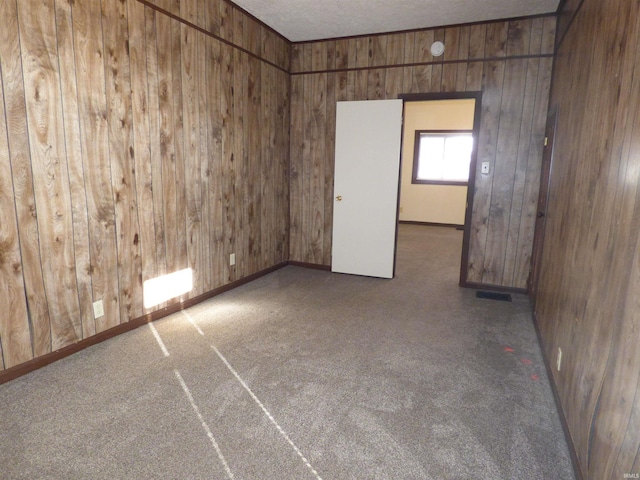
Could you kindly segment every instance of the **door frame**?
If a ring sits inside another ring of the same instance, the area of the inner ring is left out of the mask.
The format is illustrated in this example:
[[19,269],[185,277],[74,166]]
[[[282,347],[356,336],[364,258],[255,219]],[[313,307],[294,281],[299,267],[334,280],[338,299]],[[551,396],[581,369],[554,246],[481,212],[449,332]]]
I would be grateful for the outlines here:
[[546,218],[549,200],[551,175],[554,161],[554,150],[555,140],[558,122],[558,108],[555,104],[548,112],[545,130],[545,142],[542,159],[539,193],[533,242],[532,249],[530,273],[527,284],[527,290],[534,312],[537,298],[538,287],[546,227]]
[[[468,264],[474,194],[475,190],[476,168],[477,162],[479,138],[481,122],[482,102],[482,91],[474,91],[470,92],[452,92],[430,93],[401,94],[397,97],[403,100],[403,104],[407,102],[447,100],[475,99],[474,117],[473,124],[473,136],[474,140],[469,171],[469,179],[467,187],[467,196],[463,234],[463,239],[459,283],[460,287],[471,287],[467,280],[468,272]],[[398,210],[397,217],[399,221],[400,190],[402,179],[400,177],[398,193]],[[403,163],[405,160],[401,155],[401,170],[403,167]],[[403,114],[403,124],[404,122],[404,112]],[[404,143],[404,136],[402,140]]]

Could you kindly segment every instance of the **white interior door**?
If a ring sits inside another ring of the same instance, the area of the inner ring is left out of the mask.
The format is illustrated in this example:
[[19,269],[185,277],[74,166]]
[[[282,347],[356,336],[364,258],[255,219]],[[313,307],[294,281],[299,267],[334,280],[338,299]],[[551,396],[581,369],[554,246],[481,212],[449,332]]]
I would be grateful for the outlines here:
[[332,250],[332,271],[336,272],[387,278],[393,278],[395,250],[400,153],[403,100],[337,102],[335,161],[333,233]]

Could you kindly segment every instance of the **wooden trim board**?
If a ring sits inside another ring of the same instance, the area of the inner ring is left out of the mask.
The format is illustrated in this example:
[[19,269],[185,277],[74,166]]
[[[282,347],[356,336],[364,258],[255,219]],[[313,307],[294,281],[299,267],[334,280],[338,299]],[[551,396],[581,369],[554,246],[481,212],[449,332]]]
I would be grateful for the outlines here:
[[453,228],[459,229],[457,228],[463,227],[463,225],[443,223],[425,222],[418,221],[400,220],[399,224],[413,225],[428,226],[440,227]]

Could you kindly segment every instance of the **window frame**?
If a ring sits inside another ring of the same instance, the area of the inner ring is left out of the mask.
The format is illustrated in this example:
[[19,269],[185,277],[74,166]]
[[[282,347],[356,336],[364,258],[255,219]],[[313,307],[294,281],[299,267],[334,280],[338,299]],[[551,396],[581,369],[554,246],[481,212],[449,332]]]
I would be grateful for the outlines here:
[[[415,130],[414,145],[413,167],[412,174],[412,184],[425,185],[469,186],[469,180],[465,181],[445,180],[437,180],[419,179],[418,175],[420,152],[420,139],[422,134],[433,134],[447,136],[453,136],[457,134],[470,134],[473,140],[475,141],[474,132],[473,130]],[[470,170],[472,162],[475,148],[472,148],[470,163]],[[469,177],[471,173],[469,170]]]

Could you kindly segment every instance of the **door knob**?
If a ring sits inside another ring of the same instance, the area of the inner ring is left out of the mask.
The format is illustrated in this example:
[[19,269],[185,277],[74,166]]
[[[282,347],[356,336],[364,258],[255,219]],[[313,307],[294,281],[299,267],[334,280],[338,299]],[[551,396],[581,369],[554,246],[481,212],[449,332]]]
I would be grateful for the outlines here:
[[336,198],[337,201],[342,201],[342,196],[340,195],[339,194]]

